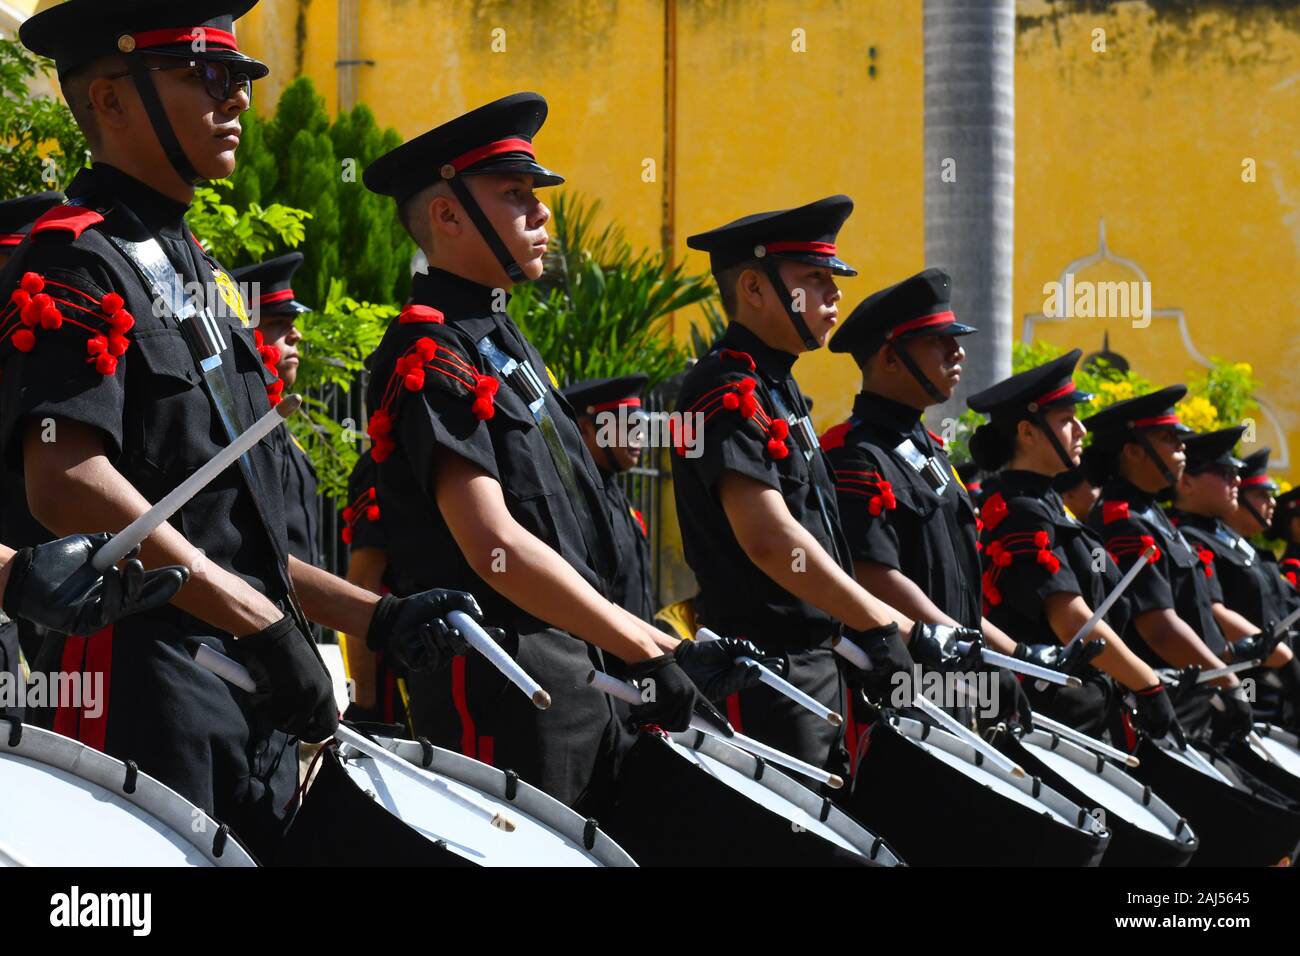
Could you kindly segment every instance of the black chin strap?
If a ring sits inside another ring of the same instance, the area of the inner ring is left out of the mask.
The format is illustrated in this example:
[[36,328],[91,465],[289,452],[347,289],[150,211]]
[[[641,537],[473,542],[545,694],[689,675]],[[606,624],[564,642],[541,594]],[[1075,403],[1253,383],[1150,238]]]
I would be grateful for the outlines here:
[[947,397],[938,388],[920,369],[915,363],[902,342],[893,343],[894,350],[910,373],[922,386],[930,397],[937,403],[941,404],[947,401]]
[[462,176],[453,176],[446,180],[494,255],[513,283],[525,282],[526,277],[521,267],[515,260],[473,196]]
[[184,182],[192,186],[201,180],[185,153],[168,118],[143,57],[137,54],[126,56],[133,81],[161,146],[172,166]]
[[1155,463],[1168,484],[1171,489],[1176,486],[1177,480],[1162,459],[1149,442],[1144,432],[1137,430],[1134,434],[1134,440],[1140,445],[1151,460]]
[[1067,454],[1054,432],[1048,425],[1044,411],[1035,408],[1031,413],[1031,421],[1038,429],[1044,433],[1064,465],[1067,472],[1076,466]]
[[1243,493],[1239,490],[1238,504],[1247,511],[1260,526],[1263,531],[1266,533],[1270,525],[1263,518],[1253,504],[1247,499]]
[[807,350],[812,351],[817,349],[821,346],[809,329],[802,315],[794,308],[792,298],[780,275],[777,261],[770,257],[765,257],[762,261],[762,267],[770,282],[773,286],[786,312]]

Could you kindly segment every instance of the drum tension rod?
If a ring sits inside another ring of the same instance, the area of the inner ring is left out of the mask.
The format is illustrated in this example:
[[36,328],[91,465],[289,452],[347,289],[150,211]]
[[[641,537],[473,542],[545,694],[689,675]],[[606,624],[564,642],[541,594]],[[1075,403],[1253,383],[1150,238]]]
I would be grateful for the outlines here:
[[517,772],[508,769],[503,771],[506,778],[505,799],[510,802],[513,802],[516,796],[519,778]]
[[755,781],[761,780],[764,774],[767,763],[763,757],[754,755],[755,763],[755,771],[753,777]]
[[1039,796],[1041,791],[1042,782],[1039,776],[1036,775],[1031,778],[1032,782],[1032,795],[1036,800]]
[[1150,785],[1144,785],[1142,801],[1144,807],[1149,805],[1152,794],[1152,790]]
[[0,717],[0,719],[7,721],[10,725],[8,744],[9,748],[16,748],[22,739],[23,725],[22,721],[16,718],[6,717]]
[[421,748],[421,764],[422,768],[427,770],[432,764],[433,756],[433,747],[430,741],[425,737],[421,736],[416,739]]
[[229,836],[230,830],[229,826],[223,823],[219,827],[213,839],[212,848],[212,853],[214,857],[219,858],[222,856]]
[[1106,758],[1099,753],[1095,754],[1096,764],[1095,773],[1101,775],[1106,763]]
[[819,816],[819,821],[824,822],[828,819],[833,806],[831,800],[827,797],[823,797],[823,804]]
[[589,817],[585,822],[583,834],[583,841],[585,849],[589,851],[593,849],[595,842],[596,835],[599,830],[599,825],[597,821],[594,817]]
[[870,850],[869,857],[873,862],[876,859],[880,848],[884,843],[883,837],[877,836],[873,842]]
[[132,760],[125,761],[126,773],[122,790],[128,794],[133,794],[136,790],[138,774],[138,765]]

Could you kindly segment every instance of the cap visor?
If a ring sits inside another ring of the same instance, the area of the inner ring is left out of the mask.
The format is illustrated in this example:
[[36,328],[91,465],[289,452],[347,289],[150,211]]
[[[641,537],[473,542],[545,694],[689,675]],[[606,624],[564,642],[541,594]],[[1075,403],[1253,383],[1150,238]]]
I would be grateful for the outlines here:
[[268,65],[236,51],[213,47],[199,53],[184,45],[184,47],[152,48],[139,51],[147,55],[163,56],[181,59],[218,61],[227,63],[234,72],[245,72],[254,80],[266,77],[270,71]]
[[772,258],[792,261],[827,269],[834,274],[851,277],[858,275],[858,271],[839,258],[832,256],[805,254],[792,254],[783,252],[772,254]]
[[479,175],[517,173],[533,175],[535,187],[557,186],[564,183],[565,179],[558,174],[530,160],[515,158],[505,158],[498,162],[486,162],[464,171],[462,175]]

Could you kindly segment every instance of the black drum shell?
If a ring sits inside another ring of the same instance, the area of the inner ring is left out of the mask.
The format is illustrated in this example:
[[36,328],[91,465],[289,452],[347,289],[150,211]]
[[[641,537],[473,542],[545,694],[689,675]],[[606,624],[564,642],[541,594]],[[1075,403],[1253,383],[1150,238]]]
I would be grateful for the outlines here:
[[1108,844],[1108,837],[1065,826],[1057,820],[996,794],[986,785],[952,767],[918,747],[885,721],[878,720],[864,739],[848,809],[863,825],[885,837],[911,866],[1098,866]]
[[1216,866],[1268,866],[1293,858],[1300,843],[1300,811],[1286,798],[1257,781],[1245,787],[1228,787],[1181,763],[1144,738],[1136,753],[1141,764],[1132,773],[1167,799],[1189,820],[1200,841],[1200,847],[1190,863],[1193,867]]
[[682,759],[667,740],[654,733],[642,733],[624,758],[613,805],[601,821],[602,828],[642,866],[766,867],[771,866],[879,866],[808,831],[797,831],[788,820],[745,797],[695,765]]
[[[1162,837],[1130,822],[1110,808],[1104,808],[1106,812],[1106,825],[1112,836],[1101,862],[1102,867],[1150,866],[1155,867],[1186,867],[1190,862],[1200,843],[1182,844],[1171,838]],[[1047,785],[1074,803],[1090,809],[1097,805],[1095,800],[1072,784],[1035,754],[1036,747],[1028,747],[1009,733],[1001,730],[994,740],[995,746],[1022,766],[1027,772],[1040,777]],[[1166,800],[1177,813],[1178,808]]]
[[350,777],[331,747],[320,754],[320,766],[301,806],[289,826],[273,862],[278,866],[394,866],[471,867],[475,864],[422,835],[365,793]]

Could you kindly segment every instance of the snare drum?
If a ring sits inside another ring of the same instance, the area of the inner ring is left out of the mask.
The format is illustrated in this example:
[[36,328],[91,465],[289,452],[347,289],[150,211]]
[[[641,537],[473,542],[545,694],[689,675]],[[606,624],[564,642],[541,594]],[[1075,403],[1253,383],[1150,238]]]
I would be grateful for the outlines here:
[[622,763],[614,806],[605,819],[608,830],[644,866],[898,866],[903,864],[889,846],[830,802],[762,760],[710,736],[694,732],[669,735],[644,728]]
[[1300,754],[1295,751],[1296,737],[1269,724],[1256,724],[1255,729],[1261,745],[1243,741],[1226,748],[1226,755],[1243,770],[1253,775],[1294,802],[1300,802]]
[[[587,820],[513,774],[422,741],[402,741],[379,737],[375,742],[410,765],[410,771],[385,764],[344,744],[323,751],[321,769],[309,788],[304,803],[290,827],[277,862],[282,865],[441,866],[636,866],[633,860],[593,821]],[[511,833],[492,825],[488,819],[497,812],[516,825]]]
[[117,867],[121,866],[250,867],[258,865],[226,827],[168,787],[136,769],[134,763],[124,763],[72,739],[29,725],[0,719],[0,866],[46,866]]
[[1199,844],[1190,824],[1148,786],[1143,784],[1109,760],[1047,731],[1036,730],[1018,739],[1005,732],[998,734],[997,746],[1029,772],[1037,775],[1068,800],[1087,808],[1104,811],[1103,823],[1111,833],[1111,839],[1102,861],[1102,866],[1187,866]]
[[1209,768],[1169,746],[1143,739],[1136,752],[1141,765],[1133,771],[1136,777],[1174,800],[1192,825],[1201,843],[1191,865],[1195,866],[1250,866],[1271,865],[1293,858],[1300,840],[1300,812],[1284,797],[1255,781],[1250,787],[1230,763],[1211,753],[1205,755]]
[[1040,777],[1018,777],[990,764],[956,736],[893,713],[876,721],[862,739],[849,810],[868,826],[886,835],[912,865],[1097,866],[1109,842],[1109,832],[1087,811],[1044,783]]

